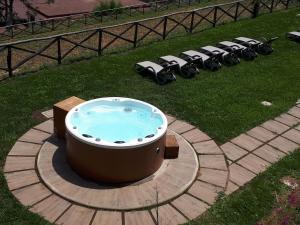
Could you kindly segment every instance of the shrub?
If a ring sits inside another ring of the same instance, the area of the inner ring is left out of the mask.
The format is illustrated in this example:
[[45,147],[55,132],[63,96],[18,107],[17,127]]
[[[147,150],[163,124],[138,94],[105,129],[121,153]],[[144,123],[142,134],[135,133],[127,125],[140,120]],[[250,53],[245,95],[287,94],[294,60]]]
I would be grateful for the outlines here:
[[[122,4],[117,0],[103,0],[105,1],[101,1],[100,4],[97,5],[93,11],[95,16],[105,15],[109,14],[109,12],[105,12],[107,10],[117,9],[118,13],[122,12],[121,11],[120,7],[122,7]],[[105,11],[104,12],[100,12],[103,11]]]

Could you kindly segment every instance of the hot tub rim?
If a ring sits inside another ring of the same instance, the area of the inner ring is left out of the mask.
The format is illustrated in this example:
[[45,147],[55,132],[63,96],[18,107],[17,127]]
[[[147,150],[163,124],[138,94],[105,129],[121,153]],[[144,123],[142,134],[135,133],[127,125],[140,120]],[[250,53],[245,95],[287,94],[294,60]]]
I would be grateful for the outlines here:
[[[145,146],[154,142],[158,140],[166,134],[168,125],[167,119],[165,115],[160,109],[149,103],[136,99],[124,97],[101,97],[103,98],[98,98],[84,102],[71,109],[66,116],[65,121],[66,131],[76,139],[86,144],[101,148],[114,149],[119,150],[117,149],[137,148]],[[131,101],[140,103],[144,105],[146,105],[152,108],[152,111],[154,108],[161,117],[163,121],[160,134],[148,139],[144,139],[141,143],[131,144],[126,143],[122,144],[118,144],[111,142],[105,142],[109,144],[101,144],[101,142],[98,143],[94,141],[93,142],[87,138],[80,136],[76,134],[72,131],[72,125],[70,121],[70,117],[74,112],[76,108],[79,108],[85,105],[99,100],[122,101]]]

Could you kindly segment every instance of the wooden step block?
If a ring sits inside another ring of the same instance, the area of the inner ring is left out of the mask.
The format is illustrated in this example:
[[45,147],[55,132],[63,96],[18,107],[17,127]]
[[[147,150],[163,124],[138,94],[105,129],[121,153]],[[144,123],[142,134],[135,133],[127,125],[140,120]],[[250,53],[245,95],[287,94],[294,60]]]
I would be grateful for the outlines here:
[[167,159],[171,159],[178,158],[179,150],[179,146],[176,138],[175,135],[167,135],[166,139],[165,150],[164,158]]
[[65,118],[68,112],[74,107],[86,101],[74,96],[71,97],[57,103],[53,106],[54,126],[54,133],[60,138],[66,139],[65,138],[66,129],[65,126]]

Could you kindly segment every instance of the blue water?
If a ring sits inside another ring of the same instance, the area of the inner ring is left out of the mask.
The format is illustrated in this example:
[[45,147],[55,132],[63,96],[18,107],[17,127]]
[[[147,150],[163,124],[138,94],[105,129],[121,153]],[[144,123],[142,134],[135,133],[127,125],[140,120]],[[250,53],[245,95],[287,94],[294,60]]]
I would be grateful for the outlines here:
[[163,123],[161,116],[157,113],[153,112],[151,107],[143,104],[129,101],[119,102],[104,101],[100,104],[96,102],[85,105],[72,115],[71,120],[72,126],[76,128],[81,135],[87,135],[94,139],[99,139],[111,142],[121,141],[128,142],[141,138],[144,140],[147,135],[155,135],[158,129]]

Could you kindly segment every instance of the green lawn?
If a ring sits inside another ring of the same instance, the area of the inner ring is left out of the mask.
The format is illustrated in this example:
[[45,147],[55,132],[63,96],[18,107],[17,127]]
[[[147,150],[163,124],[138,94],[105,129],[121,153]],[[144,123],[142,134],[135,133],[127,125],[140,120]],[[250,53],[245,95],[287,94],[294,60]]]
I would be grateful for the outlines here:
[[[300,45],[286,40],[284,36],[285,32],[300,29],[300,18],[295,16],[300,10],[294,9],[287,11],[262,16],[254,20],[246,20],[222,26],[199,33],[170,39],[163,42],[155,43],[127,52],[115,54],[62,66],[50,67],[38,72],[19,77],[6,80],[0,83],[0,161],[2,169],[6,155],[16,139],[36,123],[32,118],[32,112],[43,109],[48,109],[56,102],[72,95],[87,99],[105,96],[123,96],[135,98],[147,101],[159,107],[165,112],[190,122],[206,132],[218,142],[222,143],[250,128],[285,111],[294,104],[300,96]],[[133,68],[135,62],[147,59],[153,59],[166,54],[176,54],[184,50],[195,48],[227,39],[231,39],[236,36],[249,36],[254,37],[269,36],[280,36],[279,40],[274,43],[275,52],[269,56],[260,56],[253,62],[242,61],[239,65],[232,67],[225,67],[216,72],[201,71],[201,75],[189,80],[178,77],[177,81],[165,86],[160,86],[136,74]],[[269,210],[270,206],[265,203],[272,198],[264,192],[272,191],[273,186],[267,187],[264,179],[256,179],[256,182],[245,188],[246,194],[242,192],[235,194],[230,198],[224,200],[215,207],[211,215],[221,222],[211,224],[249,224]],[[47,224],[42,219],[30,213],[16,202],[7,189],[2,171],[0,177],[0,224]],[[291,160],[294,164],[285,161],[274,168],[275,174],[293,169],[300,172],[299,166],[292,167],[300,159],[299,151],[292,156],[284,160]],[[248,208],[253,210],[259,206],[263,207],[261,213],[253,215],[248,212]],[[264,107],[259,103],[265,100],[273,102],[273,107]],[[265,188],[256,190],[257,184]],[[238,218],[244,217],[242,223]],[[251,204],[254,199],[257,204]],[[229,221],[240,221],[235,223]]]

